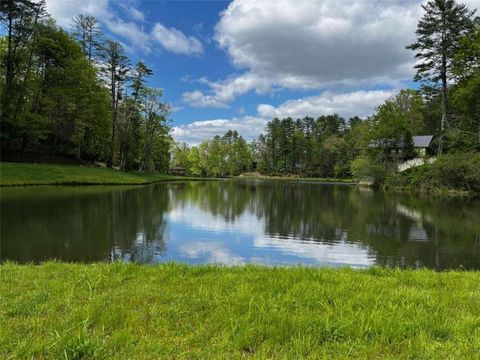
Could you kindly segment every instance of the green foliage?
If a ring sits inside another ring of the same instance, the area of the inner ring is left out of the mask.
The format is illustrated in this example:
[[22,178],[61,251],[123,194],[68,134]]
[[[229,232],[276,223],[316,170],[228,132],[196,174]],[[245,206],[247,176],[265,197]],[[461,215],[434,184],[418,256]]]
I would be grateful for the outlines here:
[[414,144],[411,132],[407,130],[404,135],[403,140],[404,150],[403,148],[404,154],[404,159],[406,160],[413,159],[417,155],[415,151]]
[[0,165],[0,186],[27,185],[60,184],[80,185],[81,184],[146,184],[158,181],[176,179],[175,177],[164,175],[141,173],[143,172],[122,172],[117,170],[104,168],[84,166],[43,164],[13,163],[2,162]]
[[465,36],[469,37],[474,27],[474,11],[469,11],[465,4],[458,3],[454,0],[430,0],[421,7],[426,11],[418,23],[416,32],[417,38],[415,42],[406,47],[416,52],[415,58],[419,60],[415,66],[417,71],[414,80],[423,82],[425,87],[431,91],[435,91],[441,95],[441,114],[437,133],[439,140],[438,153],[441,154],[443,150],[443,136],[448,123],[448,83],[455,75],[454,65],[460,46],[461,39]]
[[97,58],[101,51],[102,43],[102,33],[99,28],[97,20],[92,16],[86,16],[81,14],[74,17],[72,23],[72,34],[81,46],[83,52],[88,61],[90,62]]
[[377,143],[386,145],[402,140],[403,135],[407,130],[411,134],[421,134],[424,128],[424,120],[423,118],[424,104],[423,100],[419,92],[412,90],[401,90],[399,93],[386,100],[385,103],[379,106],[376,113],[372,118],[371,139]]
[[222,176],[235,176],[249,170],[252,165],[252,151],[245,140],[235,131],[228,131],[221,137],[217,136],[210,140],[202,142],[198,147],[194,146],[190,147],[185,143],[176,144],[173,149],[171,163],[174,167],[179,166],[187,171],[187,175],[198,176],[200,175],[217,177]]
[[467,152],[476,151],[480,150],[480,145],[477,136],[470,131],[466,131],[459,128],[454,128],[446,131],[444,139],[445,147],[445,151],[450,153],[459,152]]
[[461,39],[459,48],[455,56],[454,63],[454,69],[458,82],[452,90],[452,103],[455,108],[456,124],[457,128],[464,133],[464,136],[475,141],[477,150],[480,150],[480,51],[480,24],[477,24],[475,32],[469,36],[465,36]]
[[475,153],[454,153],[438,157],[436,161],[431,165],[431,181],[438,184],[442,188],[463,190],[475,192],[480,192],[480,153]]
[[465,191],[475,193],[480,192],[480,153],[476,152],[470,152],[466,153],[460,152],[440,156],[431,164],[425,165],[407,170],[395,176],[389,178],[385,185],[390,188],[402,188],[416,191],[435,192],[439,192],[452,190],[457,191]]
[[260,136],[254,145],[254,159],[258,164],[258,170],[267,175],[286,174],[295,174],[303,176],[319,176],[324,177],[347,176],[349,171],[345,171],[350,155],[349,150],[350,146],[347,142],[346,134],[350,133],[347,129],[343,118],[335,114],[334,115],[322,116],[316,119],[308,117],[294,121],[290,118],[282,119],[274,119],[267,124],[265,135]]
[[422,6],[425,12],[417,27],[417,41],[406,47],[416,52],[415,58],[422,60],[415,65],[417,72],[415,80],[424,80],[436,83],[452,76],[452,62],[459,46],[459,40],[466,34],[472,31],[474,11],[469,11],[465,4],[458,3],[454,0],[431,0]]
[[[401,90],[398,94],[394,95],[378,108],[376,114],[367,120],[351,118],[347,127],[345,120],[337,115],[322,116],[316,119],[308,117],[294,121],[290,118],[284,119],[274,119],[267,124],[266,134],[261,136],[254,144],[254,155],[260,172],[267,175],[290,174],[313,177],[343,178],[351,176],[351,162],[360,156],[382,159],[385,163],[391,160],[390,145],[402,141],[406,131],[420,135],[424,129],[424,102],[420,93],[413,90]],[[377,183],[381,181],[385,175],[383,170],[368,168],[361,177],[372,179]],[[408,156],[412,156],[413,151],[411,148]],[[372,148],[371,143],[379,145]],[[388,167],[388,163],[379,167]],[[356,165],[357,175],[360,169]],[[361,158],[357,165],[363,162]],[[378,165],[377,161],[372,162]]]
[[131,72],[129,62],[120,43],[103,37],[96,21],[92,16],[77,15],[73,20],[73,31],[71,35],[59,28],[46,12],[45,1],[6,1],[1,2],[1,20],[7,31],[0,43],[0,60],[2,64],[0,78],[2,85],[1,99],[0,138],[4,159],[13,154],[16,159],[26,152],[67,155],[91,161],[106,162],[111,167],[115,166],[123,170],[142,169],[140,170],[167,172],[169,163],[169,151],[171,140],[167,123],[169,112],[168,106],[160,101],[161,92],[147,87],[146,78],[153,72],[140,61]]
[[41,265],[17,265],[9,263],[0,266],[0,292],[2,299],[0,310],[0,358],[166,358],[230,358],[424,358],[476,358],[479,349],[478,322],[480,307],[478,272],[435,272],[427,270],[406,271],[375,268],[365,270],[246,266],[236,267],[208,266],[190,266],[170,263],[157,266],[145,266],[121,263],[84,265],[49,262]]
[[171,142],[170,136],[168,135],[169,129],[167,125],[167,118],[170,113],[170,107],[166,104],[162,103],[160,98],[163,94],[163,90],[146,88],[141,91],[142,106],[141,127],[141,160],[140,171],[153,171],[166,172],[169,165],[169,150]]
[[[423,81],[423,93],[413,90],[402,90],[379,106],[373,116],[363,121],[355,116],[347,121],[336,114],[298,119],[274,119],[267,124],[264,134],[250,145],[233,130],[223,136],[208,140],[197,146],[181,150],[176,147],[171,154],[173,140],[169,134],[170,108],[163,102],[161,90],[149,88],[148,79],[154,72],[141,61],[132,67],[121,44],[103,36],[94,17],[81,14],[73,18],[71,35],[59,29],[47,13],[45,1],[5,1],[1,2],[2,23],[6,29],[5,36],[0,39],[1,80],[0,137],[3,155],[32,151],[74,156],[80,159],[101,162],[118,169],[166,172],[171,164],[184,167],[189,175],[228,176],[255,169],[266,175],[291,175],[329,178],[350,176],[353,168],[360,175],[359,165],[367,159],[380,159],[385,169],[393,167],[391,144],[403,140],[407,146],[406,158],[413,157],[411,135],[438,133],[437,140],[447,152],[479,151],[480,145],[480,26],[472,11],[452,0],[432,0],[423,5],[425,12],[417,27],[417,40],[407,47],[415,51],[418,60],[416,80]],[[374,160],[362,175],[380,182],[385,175],[379,163]],[[450,99],[447,123],[447,95]],[[447,88],[447,81],[454,85]]]
[[204,173],[203,172],[201,165],[201,160],[200,153],[198,147],[192,147],[188,153],[187,154],[186,164],[189,164],[188,168],[190,175],[195,176],[200,176]]
[[376,186],[382,184],[387,175],[388,172],[385,166],[385,164],[378,161],[373,158],[365,156],[360,156],[354,160],[351,164],[351,170],[353,177],[359,180],[369,182]]

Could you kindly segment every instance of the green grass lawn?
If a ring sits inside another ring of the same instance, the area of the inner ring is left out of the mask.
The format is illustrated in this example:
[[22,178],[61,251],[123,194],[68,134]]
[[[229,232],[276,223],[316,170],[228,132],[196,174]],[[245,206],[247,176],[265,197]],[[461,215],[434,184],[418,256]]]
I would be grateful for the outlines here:
[[[126,185],[143,184],[147,184],[161,181],[174,180],[206,180],[209,178],[188,177],[184,177],[156,174],[150,174],[138,172],[122,172],[117,170],[105,168],[74,165],[50,164],[16,163],[12,163],[0,162],[0,186],[33,185],[110,185],[117,185],[122,184]],[[342,183],[356,183],[353,179],[310,178],[262,176],[241,176],[232,178],[238,180],[261,179],[284,181],[312,181]]]
[[60,263],[48,263],[37,266],[6,263],[0,267],[0,358],[41,359],[164,359],[257,358],[290,359],[308,358],[413,359],[479,359],[480,352],[480,272],[459,272],[405,271],[374,268],[369,270],[340,270],[296,267],[292,268],[193,266],[170,264],[155,266],[116,263],[84,265]]
[[109,184],[113,185],[120,184],[146,184],[159,181],[167,180],[186,179],[185,177],[176,177],[167,175],[151,174],[146,174],[138,172],[132,173],[128,173],[110,169],[94,167],[73,165],[41,164],[19,163],[0,163],[0,186],[18,185],[69,184]]

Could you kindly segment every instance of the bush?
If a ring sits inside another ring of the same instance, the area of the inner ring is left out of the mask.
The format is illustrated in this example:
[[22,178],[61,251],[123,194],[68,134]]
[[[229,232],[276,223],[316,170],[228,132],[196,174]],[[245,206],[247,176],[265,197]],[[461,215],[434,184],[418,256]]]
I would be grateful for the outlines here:
[[369,157],[364,156],[360,156],[353,161],[351,165],[351,172],[354,177],[359,180],[371,182],[377,186],[383,183],[386,177],[388,172],[384,164],[376,160]]
[[339,163],[334,166],[334,170],[335,178],[345,179],[347,178],[351,178],[352,174],[351,172],[351,168],[349,163],[348,163],[343,162]]
[[389,176],[385,183],[387,187],[392,187],[412,189],[423,191],[434,191],[453,190],[466,191],[480,193],[480,153],[474,152],[466,153],[455,153],[439,156],[435,162],[407,170],[403,172]]
[[438,157],[437,161],[432,164],[431,169],[431,176],[440,186],[450,189],[455,189],[476,192],[480,192],[480,153],[471,152],[467,153],[460,153],[450,154]]

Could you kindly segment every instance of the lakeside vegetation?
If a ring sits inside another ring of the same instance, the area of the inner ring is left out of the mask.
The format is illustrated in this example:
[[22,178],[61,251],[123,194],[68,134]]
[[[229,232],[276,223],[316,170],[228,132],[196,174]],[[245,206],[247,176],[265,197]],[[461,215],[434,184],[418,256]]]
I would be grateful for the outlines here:
[[6,0],[1,2],[1,23],[5,31],[0,38],[1,84],[1,151],[3,160],[21,158],[23,154],[31,153],[68,156],[92,162],[100,162],[125,171],[167,172],[169,165],[169,147],[172,142],[169,125],[170,107],[162,98],[163,90],[148,86],[148,79],[154,72],[142,61],[132,64],[121,44],[103,34],[95,17],[81,14],[74,17],[68,30],[59,27],[47,11],[46,1]]
[[[116,194],[92,187],[8,189],[2,201],[2,236],[9,239],[6,259],[52,259],[51,254],[68,254],[67,261],[103,260],[122,256],[130,261],[156,261],[172,244],[170,236],[199,243],[198,253],[212,245],[200,243],[198,236],[234,238],[243,252],[259,247],[268,258],[268,248],[292,243],[324,246],[327,258],[333,245],[357,246],[364,252],[375,251],[377,265],[465,269],[478,267],[478,205],[469,198],[441,205],[414,196],[384,199],[385,192],[342,186],[321,188],[318,184],[299,184],[303,181],[355,183],[363,180],[383,188],[412,191],[480,193],[480,19],[463,5],[450,0],[431,0],[424,4],[425,14],[418,26],[416,42],[407,47],[416,52],[418,89],[400,89],[366,118],[342,116],[332,113],[314,117],[272,119],[258,138],[250,141],[233,129],[195,145],[175,142],[170,128],[171,106],[163,100],[163,90],[148,85],[153,72],[144,62],[131,63],[120,43],[104,36],[94,16],[76,15],[69,30],[60,28],[47,12],[45,0],[3,0],[0,5],[0,21],[5,30],[0,37],[0,147],[2,161],[63,158],[107,167],[0,162],[0,186],[31,185],[143,185],[162,181],[230,177],[237,179],[268,179],[280,182],[239,181],[173,184],[167,191],[159,186],[116,187]],[[412,359],[476,358],[480,352],[480,271],[402,270],[376,267],[362,270],[283,267],[162,264],[157,266],[141,266],[135,263],[81,264],[51,262],[21,265],[3,261],[0,255],[0,358],[135,359],[180,358],[399,358]],[[239,227],[262,227],[276,242],[249,244],[244,240],[263,236],[252,231],[236,236],[233,225],[246,213],[259,222],[239,222]],[[420,156],[414,148],[412,135],[435,135],[433,144]],[[398,163],[419,156],[437,160],[399,173]],[[202,232],[177,216],[180,212],[202,224]],[[167,233],[175,213],[181,233]],[[403,155],[392,152],[401,142]],[[187,176],[169,176],[173,169]],[[225,262],[230,255],[220,248]],[[300,251],[312,252],[310,245]]]
[[394,173],[389,175],[385,180],[385,187],[388,189],[396,189],[414,192],[443,193],[461,193],[480,194],[480,156],[475,153],[458,153],[456,154],[448,154],[437,158],[435,162],[418,167],[412,168],[400,173]]
[[[117,170],[97,167],[72,165],[13,163],[6,163],[2,162],[0,165],[0,186],[31,185],[115,185],[121,185],[148,184],[161,181],[174,180],[189,180],[189,178],[152,173],[134,172],[122,172]],[[194,180],[200,178],[193,178]]]
[[479,272],[452,272],[439,273],[427,270],[405,271],[374,268],[368,270],[289,268],[194,266],[167,264],[151,267],[120,263],[83,265],[48,263],[39,266],[7,264],[0,265],[0,356],[27,358],[118,358],[133,357],[137,359],[164,358],[238,358],[244,356],[255,358],[417,358],[475,358],[480,350],[480,336],[478,324],[480,312]]
[[[263,175],[335,178],[353,178],[379,186],[426,191],[479,191],[480,176],[475,168],[480,160],[480,111],[480,18],[463,4],[452,1],[430,1],[422,6],[425,12],[418,24],[416,41],[406,47],[414,52],[417,60],[415,80],[419,83],[419,90],[407,89],[400,90],[375,109],[375,113],[364,120],[357,116],[347,119],[335,114],[312,117],[274,119],[267,123],[265,132],[250,144],[250,155],[239,156],[247,160],[233,168],[222,166],[222,162],[229,165],[229,151],[235,150],[228,133],[203,142],[200,146],[177,145],[172,154],[172,162],[183,167],[190,174],[200,173],[205,174],[225,172],[233,176],[247,170],[248,159],[253,159],[254,168]],[[400,164],[408,159],[438,157],[438,163],[402,174],[398,170]],[[413,135],[433,135],[434,141],[421,150],[414,148]],[[416,173],[428,174],[420,180]],[[470,158],[470,165],[463,162],[466,157]]]
[[352,178],[324,178],[306,177],[302,177],[293,175],[287,176],[275,176],[263,175],[259,173],[245,173],[240,175],[232,178],[234,179],[253,180],[257,179],[260,180],[266,180],[289,181],[307,181],[331,183],[340,183],[353,184],[357,184],[356,180]]
[[[395,93],[366,118],[353,116],[348,119],[333,113],[316,117],[272,119],[258,138],[249,142],[234,130],[204,141],[197,146],[175,142],[170,131],[170,107],[162,98],[163,91],[149,86],[148,81],[154,72],[142,61],[132,65],[121,44],[103,35],[96,18],[80,14],[74,17],[70,29],[59,28],[46,10],[45,0],[35,2],[10,0],[2,2],[1,20],[7,31],[0,39],[0,59],[2,63],[1,123],[0,130],[2,161],[13,161],[54,156],[64,156],[107,165],[127,172],[136,171],[168,173],[173,167],[190,176],[236,176],[244,172],[257,171],[265,176],[294,176],[314,178],[352,178],[391,188],[418,189],[418,173],[428,173],[431,180],[419,187],[429,191],[443,189],[466,191],[478,191],[479,174],[471,170],[463,177],[469,181],[445,181],[435,165],[400,175],[397,169],[399,162],[418,156],[412,144],[412,135],[434,135],[434,140],[424,156],[438,156],[447,173],[456,172],[454,156],[461,160],[467,154],[475,164],[480,157],[480,45],[480,21],[478,16],[464,5],[450,0],[433,0],[423,5],[424,15],[418,23],[415,42],[407,46],[417,57],[415,81],[419,83],[419,89],[404,89]],[[401,157],[394,150],[402,143]]]

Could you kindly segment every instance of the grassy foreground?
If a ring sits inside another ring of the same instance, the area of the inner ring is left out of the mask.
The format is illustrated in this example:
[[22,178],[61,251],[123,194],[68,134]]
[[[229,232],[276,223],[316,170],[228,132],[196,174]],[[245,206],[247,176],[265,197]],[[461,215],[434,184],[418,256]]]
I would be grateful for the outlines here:
[[480,358],[480,272],[446,272],[389,270],[376,268],[358,271],[294,267],[290,268],[191,266],[176,264],[149,266],[116,263],[84,265],[59,263],[47,263],[39,266],[6,264],[0,266],[0,358],[98,359],[221,358],[274,358],[449,359],[469,359]]
[[19,163],[0,163],[0,186],[29,185],[44,185],[48,184],[57,185],[85,185],[89,184],[108,185],[126,184],[124,185],[143,184],[147,184],[160,181],[180,179],[185,180],[185,177],[178,177],[166,175],[137,173],[128,173],[110,169],[94,167],[73,165],[41,164]]

